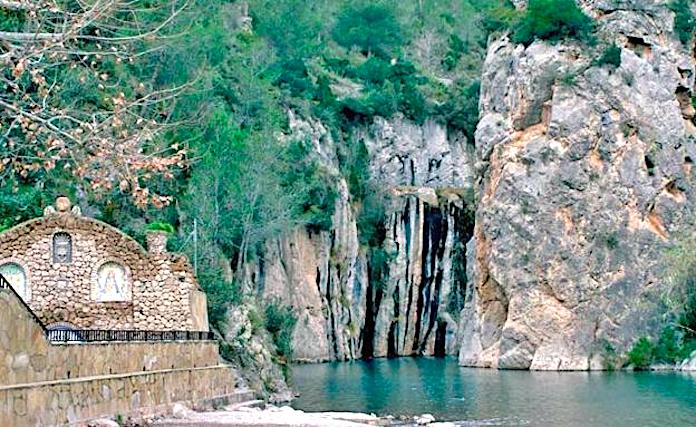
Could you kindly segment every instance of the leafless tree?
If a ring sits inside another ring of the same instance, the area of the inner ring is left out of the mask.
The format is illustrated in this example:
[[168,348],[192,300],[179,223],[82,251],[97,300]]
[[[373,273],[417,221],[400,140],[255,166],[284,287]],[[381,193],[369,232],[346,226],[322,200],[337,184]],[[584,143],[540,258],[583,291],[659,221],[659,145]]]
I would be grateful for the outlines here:
[[[57,168],[64,168],[77,179],[87,182],[96,193],[117,187],[131,195],[137,205],[163,205],[169,202],[169,196],[155,194],[147,186],[154,179],[173,177],[174,170],[186,164],[186,150],[181,145],[163,145],[160,136],[172,123],[170,106],[189,84],[162,89],[123,72],[133,62],[160,49],[167,38],[178,37],[176,22],[188,5],[188,0],[169,0],[153,3],[136,0],[48,0],[44,1],[0,0],[0,10],[7,16],[16,16],[19,23],[14,31],[0,31],[0,181],[37,174]],[[70,95],[87,92],[89,97]]]

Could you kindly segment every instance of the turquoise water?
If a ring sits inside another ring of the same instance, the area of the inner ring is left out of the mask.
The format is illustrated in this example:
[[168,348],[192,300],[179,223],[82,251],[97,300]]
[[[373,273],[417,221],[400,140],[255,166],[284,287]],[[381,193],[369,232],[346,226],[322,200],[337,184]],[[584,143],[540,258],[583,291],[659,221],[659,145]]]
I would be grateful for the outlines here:
[[639,426],[696,426],[696,373],[563,372],[500,371],[459,367],[453,359],[424,359],[403,358],[390,360],[362,361],[296,366],[293,370],[294,387],[302,395],[292,404],[295,408],[311,411],[356,411],[388,415],[413,415],[431,413],[439,418],[451,421],[467,421],[461,425],[512,426],[580,426],[584,427]]

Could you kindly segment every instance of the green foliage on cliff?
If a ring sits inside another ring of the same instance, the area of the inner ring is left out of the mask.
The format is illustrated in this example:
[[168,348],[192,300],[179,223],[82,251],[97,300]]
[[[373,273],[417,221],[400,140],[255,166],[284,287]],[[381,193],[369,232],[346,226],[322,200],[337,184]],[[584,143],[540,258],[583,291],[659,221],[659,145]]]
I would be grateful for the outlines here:
[[643,369],[649,367],[653,360],[653,352],[654,348],[652,343],[647,337],[641,337],[634,345],[628,354],[629,363],[630,363],[639,369]]
[[277,300],[266,301],[264,316],[264,327],[271,335],[276,348],[277,354],[286,361],[291,360],[293,351],[292,340],[292,333],[297,322],[297,318],[292,308]]
[[572,38],[585,42],[594,42],[594,23],[577,5],[575,0],[529,0],[527,9],[513,28],[511,37],[513,41],[529,45],[536,39],[555,41]]
[[681,331],[672,327],[665,327],[656,341],[654,341],[647,337],[643,337],[639,338],[628,353],[628,362],[637,369],[648,369],[650,365],[659,363],[672,364],[680,363],[689,357],[696,348],[696,342],[693,338]]
[[332,32],[332,36],[337,43],[347,49],[356,48],[360,49],[362,53],[368,56],[372,54],[389,58],[404,41],[404,34],[393,7],[389,7],[387,4],[373,3],[357,4],[348,4],[340,14]]
[[644,336],[638,340],[628,354],[630,362],[639,368],[645,368],[654,363],[678,363],[689,357],[692,352],[696,350],[696,235],[687,235],[677,241],[667,254],[666,261],[668,288],[662,296],[662,301],[667,309],[665,314],[667,323],[656,342]]
[[601,55],[593,61],[593,65],[598,66],[608,66],[613,68],[617,68],[621,66],[621,55],[622,51],[620,47],[615,44],[610,44],[603,49]]
[[663,297],[667,306],[671,311],[670,315],[675,319],[674,324],[685,332],[689,338],[696,340],[696,235],[683,236],[668,253],[667,258],[668,278],[670,287]]
[[481,24],[483,28],[492,33],[507,31],[520,19],[520,14],[509,0],[499,0],[495,1],[487,0],[482,0],[478,2],[478,7],[485,11],[483,15]]
[[198,271],[198,279],[206,294],[207,299],[209,324],[213,329],[224,333],[227,326],[227,309],[229,305],[236,305],[241,303],[243,299],[240,289],[236,282],[223,279],[222,273],[218,271]]
[[674,30],[677,36],[684,46],[687,46],[693,39],[696,29],[696,18],[693,13],[691,8],[693,3],[691,0],[675,0],[670,3],[669,7],[675,15],[674,22]]
[[474,137],[479,118],[478,102],[480,90],[480,83],[477,79],[467,83],[460,82],[456,84],[452,91],[460,96],[452,96],[443,104],[439,108],[440,114],[453,128],[462,130],[467,137],[467,143],[474,146]]

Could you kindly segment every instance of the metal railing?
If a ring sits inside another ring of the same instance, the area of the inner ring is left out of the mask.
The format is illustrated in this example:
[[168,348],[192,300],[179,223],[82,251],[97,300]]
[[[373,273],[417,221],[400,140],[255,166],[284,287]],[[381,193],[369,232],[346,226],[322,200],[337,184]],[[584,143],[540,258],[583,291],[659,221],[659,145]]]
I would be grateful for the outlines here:
[[55,329],[48,329],[45,325],[15,290],[6,278],[0,274],[0,289],[6,289],[13,293],[33,318],[43,331],[49,342],[92,342],[125,341],[196,341],[215,340],[213,331],[155,331],[133,330],[108,330],[86,329],[71,329],[67,328]]
[[24,300],[16,291],[5,277],[0,273],[0,289],[6,289],[10,291],[21,303],[33,318],[34,321],[40,326],[44,333],[48,332],[45,326],[42,321],[38,318],[34,312],[28,305]]
[[206,331],[153,331],[131,330],[94,330],[60,329],[58,330],[47,330],[47,338],[52,342],[94,342],[117,341],[195,341],[214,340],[214,333]]

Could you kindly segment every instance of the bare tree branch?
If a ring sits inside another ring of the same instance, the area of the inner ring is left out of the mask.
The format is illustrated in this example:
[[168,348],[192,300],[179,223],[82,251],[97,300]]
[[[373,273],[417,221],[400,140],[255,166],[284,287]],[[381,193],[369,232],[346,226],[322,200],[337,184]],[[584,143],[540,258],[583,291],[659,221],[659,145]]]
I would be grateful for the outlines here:
[[39,5],[37,2],[23,1],[0,0],[0,9],[3,9],[15,11],[33,11],[38,9]]
[[0,31],[0,40],[12,42],[32,42],[49,40],[52,41],[59,41],[64,39],[65,35],[60,33],[36,33],[18,32],[14,32]]
[[[113,69],[107,62],[131,61],[162,49],[162,45],[154,42],[172,35],[171,27],[189,4],[189,0],[168,0],[151,7],[139,0],[96,0],[76,3],[77,9],[63,10],[55,2],[31,2],[0,0],[0,8],[26,12],[27,23],[22,30],[0,32],[0,95],[0,149],[4,153],[0,171],[0,181],[12,176],[25,177],[39,170],[60,167],[70,171],[75,178],[89,184],[96,191],[109,191],[115,187],[131,194],[137,205],[164,205],[172,198],[149,191],[148,181],[159,178],[172,178],[174,171],[186,165],[186,148],[178,145],[168,146],[157,138],[174,124],[170,122],[171,106],[194,82],[161,89],[109,75]],[[86,102],[80,97],[65,96],[65,85],[78,92],[80,84],[90,84],[92,100]]]

